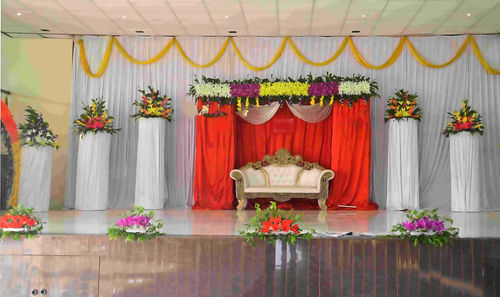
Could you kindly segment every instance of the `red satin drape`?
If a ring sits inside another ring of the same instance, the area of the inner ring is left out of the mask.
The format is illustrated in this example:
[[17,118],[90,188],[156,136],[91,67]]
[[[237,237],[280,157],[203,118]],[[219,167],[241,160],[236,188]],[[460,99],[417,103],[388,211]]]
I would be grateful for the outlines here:
[[332,111],[332,121],[331,168],[335,173],[335,177],[331,185],[332,190],[327,201],[327,205],[329,209],[340,209],[338,205],[351,206],[356,206],[358,210],[373,210],[377,209],[377,205],[369,200],[370,176],[371,146],[370,111],[369,102],[365,103],[361,100],[349,108],[346,104],[343,106],[336,101]]
[[[194,195],[195,204],[193,208],[212,209],[230,209],[235,198],[233,192],[233,182],[228,175],[233,168],[238,168],[249,162],[260,160],[267,154],[274,154],[279,148],[286,148],[294,155],[301,155],[305,161],[318,163],[325,168],[331,168],[335,173],[335,178],[331,184],[327,205],[329,209],[343,209],[337,205],[356,206],[358,210],[376,209],[377,205],[369,200],[370,164],[370,105],[361,101],[350,107],[336,103],[329,117],[320,123],[308,123],[294,116],[286,106],[282,106],[271,120],[261,125],[253,125],[235,115],[228,105],[220,108],[229,113],[227,117],[215,118],[197,117],[196,152]],[[310,209],[318,209],[316,200],[294,199],[277,205],[281,208]],[[266,205],[270,199],[256,199],[261,204]],[[252,208],[254,200],[250,200],[248,207]],[[217,106],[213,103],[209,109],[213,110]],[[291,127],[285,124],[293,120]]]
[[[211,118],[200,116],[196,116],[196,150],[195,163],[194,186],[194,202],[193,209],[232,209],[234,197],[233,190],[233,181],[228,174],[234,168],[235,116],[231,106],[225,104],[219,108],[221,112],[226,112],[227,116]],[[217,103],[213,102],[210,105],[210,113],[214,112],[218,107]]]

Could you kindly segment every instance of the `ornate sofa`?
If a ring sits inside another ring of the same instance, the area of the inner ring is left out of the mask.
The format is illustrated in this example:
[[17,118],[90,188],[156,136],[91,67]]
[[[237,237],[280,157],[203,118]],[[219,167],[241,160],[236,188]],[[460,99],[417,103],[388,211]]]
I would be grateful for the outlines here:
[[303,161],[301,156],[291,156],[288,150],[282,148],[276,152],[274,156],[266,155],[262,161],[247,164],[239,169],[231,170],[230,177],[236,181],[236,194],[238,201],[237,209],[240,210],[246,206],[247,199],[264,198],[271,198],[278,201],[287,201],[293,198],[299,198],[318,199],[318,203],[321,209],[327,209],[325,202],[328,196],[329,181],[334,178],[334,172],[331,170],[326,170],[316,163],[311,163]]

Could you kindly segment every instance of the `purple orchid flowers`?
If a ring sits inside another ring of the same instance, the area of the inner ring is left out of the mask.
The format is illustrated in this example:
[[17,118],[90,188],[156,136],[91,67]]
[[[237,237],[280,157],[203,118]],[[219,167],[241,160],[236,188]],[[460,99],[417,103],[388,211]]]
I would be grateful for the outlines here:
[[338,93],[338,89],[339,83],[337,82],[324,82],[320,83],[311,83],[308,90],[308,95],[310,96],[314,96],[318,97],[323,96],[328,96],[337,95]]
[[446,227],[444,227],[444,221],[436,220],[432,220],[428,217],[425,217],[418,220],[414,221],[407,220],[402,223],[403,227],[409,231],[419,231],[417,230],[426,231],[434,231],[440,234],[442,234],[442,232],[446,230]]
[[232,84],[230,87],[231,96],[234,98],[241,97],[248,97],[255,98],[259,97],[260,91],[260,84]]
[[127,227],[138,226],[146,228],[146,227],[150,226],[150,222],[151,218],[147,216],[142,215],[139,215],[135,216],[130,216],[123,218],[120,219],[115,223],[119,226],[125,228]]

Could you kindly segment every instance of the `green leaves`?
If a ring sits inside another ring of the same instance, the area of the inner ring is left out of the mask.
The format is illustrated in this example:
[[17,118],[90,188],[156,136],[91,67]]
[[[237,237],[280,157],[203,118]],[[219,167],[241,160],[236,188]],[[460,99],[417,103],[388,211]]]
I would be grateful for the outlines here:
[[44,121],[42,114],[34,109],[30,105],[25,108],[26,113],[25,118],[26,123],[17,125],[20,132],[20,137],[22,141],[23,145],[32,146],[51,146],[57,149],[60,147],[56,141],[57,135],[53,133],[53,131],[49,129],[49,124]]

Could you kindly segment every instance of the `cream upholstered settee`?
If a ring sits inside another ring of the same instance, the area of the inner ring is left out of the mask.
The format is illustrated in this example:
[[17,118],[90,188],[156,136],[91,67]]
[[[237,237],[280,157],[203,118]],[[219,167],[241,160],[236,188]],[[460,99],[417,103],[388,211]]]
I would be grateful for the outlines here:
[[334,172],[331,170],[326,170],[316,163],[311,163],[303,161],[301,156],[291,156],[288,150],[282,148],[276,152],[274,156],[267,155],[260,161],[248,164],[239,169],[231,170],[230,177],[236,181],[236,194],[238,201],[237,209],[240,210],[246,206],[247,199],[262,198],[272,198],[278,201],[287,201],[293,198],[299,198],[318,199],[318,203],[321,209],[327,209],[325,202],[328,196],[329,181],[334,178]]

